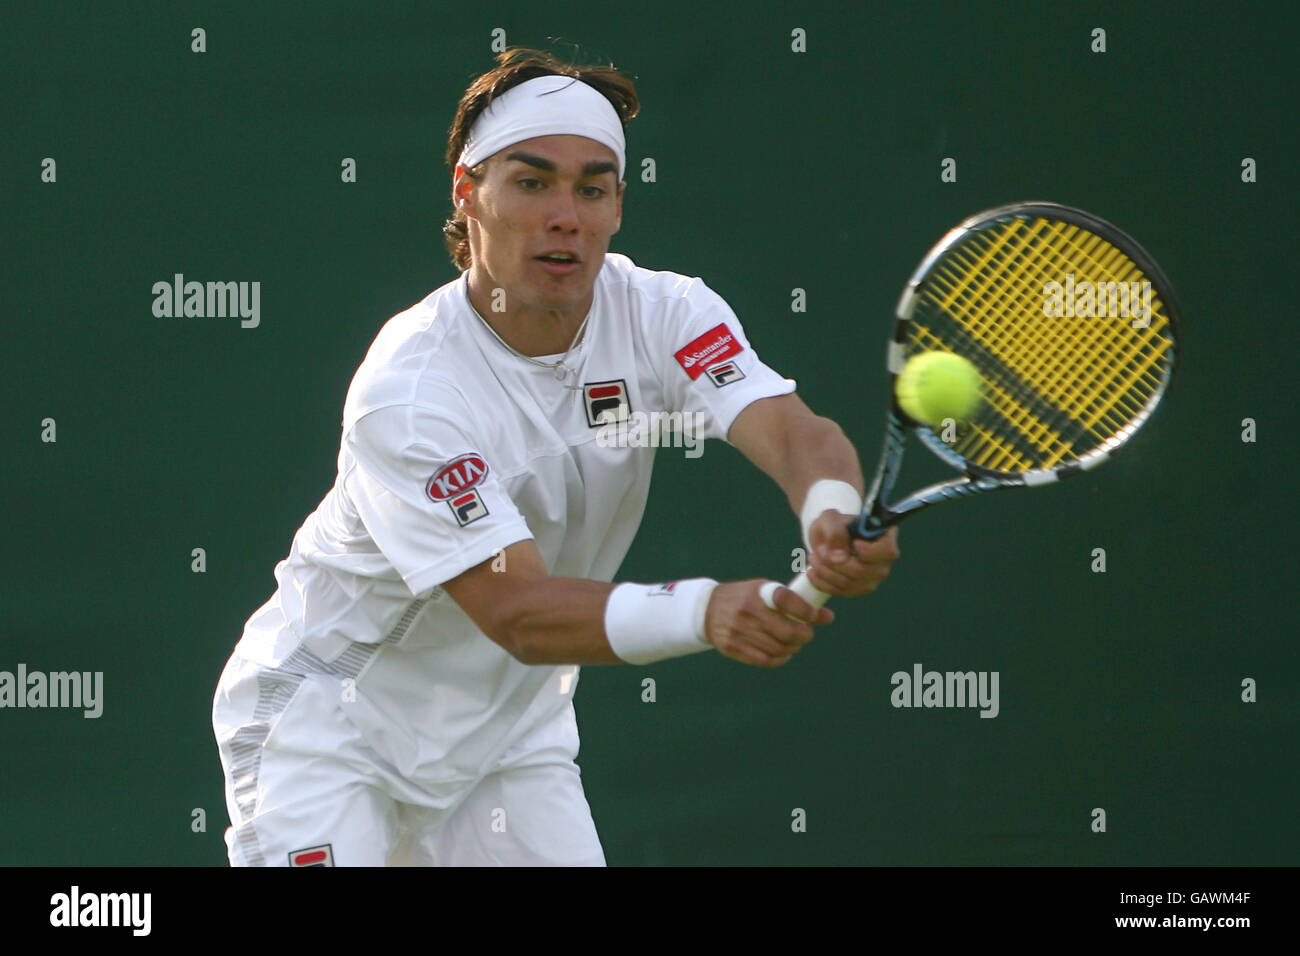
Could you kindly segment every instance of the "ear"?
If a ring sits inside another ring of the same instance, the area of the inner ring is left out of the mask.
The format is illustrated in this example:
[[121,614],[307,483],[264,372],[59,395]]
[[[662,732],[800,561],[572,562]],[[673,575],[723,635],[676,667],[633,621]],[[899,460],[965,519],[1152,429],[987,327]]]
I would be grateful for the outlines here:
[[474,182],[467,174],[467,167],[457,164],[456,169],[456,176],[453,183],[452,194],[453,207],[460,208],[463,201],[471,201],[473,190]]
[[625,180],[618,183],[616,195],[616,218],[615,227],[612,234],[617,234],[621,227],[623,199],[626,185]]

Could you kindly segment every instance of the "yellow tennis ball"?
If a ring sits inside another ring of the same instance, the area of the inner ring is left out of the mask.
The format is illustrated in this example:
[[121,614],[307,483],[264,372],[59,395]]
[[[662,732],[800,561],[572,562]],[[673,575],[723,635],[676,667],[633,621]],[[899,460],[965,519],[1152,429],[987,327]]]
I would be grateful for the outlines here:
[[981,400],[981,377],[975,366],[965,358],[948,352],[930,351],[918,354],[909,359],[896,379],[895,388],[900,407],[912,418],[927,425],[937,426],[949,418],[959,421],[969,418],[979,407]]

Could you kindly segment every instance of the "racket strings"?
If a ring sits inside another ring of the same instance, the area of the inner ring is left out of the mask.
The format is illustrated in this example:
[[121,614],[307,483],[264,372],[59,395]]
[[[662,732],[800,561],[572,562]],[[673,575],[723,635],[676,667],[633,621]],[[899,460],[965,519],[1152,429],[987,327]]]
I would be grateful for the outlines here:
[[[1071,327],[1091,333],[1086,343],[1089,362],[1082,364],[1077,386],[1080,392],[1079,408],[1071,410],[1090,427],[1100,421],[1110,408],[1127,400],[1129,407],[1106,427],[1118,427],[1135,415],[1159,386],[1162,376],[1151,373],[1143,383],[1140,378],[1165,351],[1167,343],[1162,340],[1156,348],[1152,348],[1157,332],[1164,327],[1164,316],[1148,316],[1152,320],[1148,329],[1135,329],[1129,322],[1117,327],[1109,323],[1073,323]],[[1101,282],[1130,289],[1135,284],[1140,288],[1146,280],[1142,272],[1121,250],[1095,235],[1084,232],[1085,241],[1080,245],[1075,237],[1083,230],[1071,225],[1064,244],[1053,244],[1053,271],[1081,272],[1097,288]],[[1137,374],[1118,384],[1115,377],[1125,368],[1134,369]],[[1090,405],[1096,410],[1091,419],[1083,414]],[[1118,318],[1133,318],[1124,314],[1117,301]],[[1092,255],[1096,249],[1105,249],[1101,259]],[[1079,253],[1073,258],[1066,257],[1071,250]],[[1151,305],[1154,313],[1157,300],[1153,299]],[[1061,372],[1062,381],[1069,378]],[[1143,389],[1148,393],[1138,398]]]
[[[973,233],[949,251],[924,284],[907,345],[909,352],[938,349],[956,352],[974,361],[984,379],[986,403],[953,447],[966,459],[1001,472],[1053,467],[1110,441],[1140,416],[1167,378],[1173,350],[1163,303],[1152,289],[1146,327],[1133,328],[1127,299],[1147,279],[1138,267],[1120,248],[1079,226],[1052,220],[1019,218]],[[1084,281],[1093,284],[1092,314],[1072,317],[1046,315],[1050,282],[1061,283],[1063,305]],[[1115,317],[1097,318],[1103,311],[1099,295]]]
[[[1028,384],[1035,380],[1025,364],[1028,357],[1016,343],[1025,336],[1013,321],[994,321],[999,316],[1017,320],[1024,318],[1024,309],[1008,309],[1003,299],[1023,295],[1027,288],[1023,273],[1007,268],[1006,263],[1033,255],[1032,234],[1004,230],[983,248],[958,249],[953,256],[955,263],[963,268],[950,270],[948,296],[938,304],[946,314],[968,314],[968,321],[956,331],[968,331],[982,347],[976,354],[987,355],[983,363],[985,381],[993,383],[993,405],[1021,435],[1040,450],[1034,461],[1048,467],[1071,453],[1074,440],[1063,437],[1059,424],[1051,420],[1054,416],[1044,414],[1043,401]],[[1024,470],[1024,461],[1004,454],[994,461],[981,454],[976,462],[1001,470]],[[999,359],[1016,374],[999,376],[995,374],[1000,368]],[[998,276],[1005,275],[1005,282],[999,287]]]
[[[1050,339],[1051,328],[1039,329],[1039,339],[1020,334],[1008,349],[1005,345],[999,351],[1012,357],[1020,377],[1034,384],[1047,404],[1048,422],[1052,428],[1063,429],[1071,422],[1087,424],[1082,412],[1096,396],[1096,390],[1089,391],[1084,378],[1090,369],[1100,369],[1109,357],[1098,352],[1105,344],[1098,326],[1082,323],[1056,327],[1056,341]],[[1079,262],[1079,255],[1067,261],[1063,255],[1063,241],[1071,240],[1076,229],[1063,236],[1058,233],[1043,234],[1043,223],[1026,233],[1026,241],[1031,244],[1024,265],[1003,261],[997,265],[1016,277],[1007,287],[1007,301],[992,299],[987,302],[989,322],[999,315],[1012,314],[1042,321],[1041,308],[1043,292],[1033,277],[1052,270],[1059,274],[1078,271],[1084,274],[1113,276],[1106,261],[1091,260],[1092,249],[1103,241],[1098,237],[1087,235],[1087,242],[1076,250],[1086,262]],[[1042,462],[1047,467],[1057,464],[1061,458],[1055,457]],[[1105,436],[1094,434],[1094,439],[1101,440]]]
[[[1079,347],[1088,351],[1067,356],[1062,351],[1062,362],[1069,356],[1075,359],[1074,369],[1088,359],[1074,384],[1077,390],[1077,407],[1069,410],[1090,429],[1099,425],[1112,431],[1132,419],[1146,402],[1137,400],[1142,384],[1133,376],[1117,384],[1116,378],[1126,368],[1135,369],[1139,377],[1151,364],[1137,361],[1144,351],[1151,361],[1159,355],[1148,348],[1151,337],[1106,335],[1108,329],[1103,324],[1073,323],[1076,329],[1092,329],[1093,335]],[[1084,232],[1085,242],[1077,243],[1079,227],[1067,224],[1063,242],[1048,244],[1056,259],[1053,265],[1056,271],[1081,272],[1096,286],[1101,282],[1110,283],[1109,289],[1116,289],[1115,282],[1129,291],[1135,281],[1140,288],[1144,275],[1123,252],[1096,235]],[[1064,370],[1050,369],[1043,377],[1069,383],[1069,377]],[[1153,374],[1146,384],[1152,393],[1158,387],[1160,379]],[[1059,403],[1064,394],[1048,394],[1048,399]],[[1094,258],[1093,251],[1104,249],[1101,258]],[[1118,413],[1105,420],[1114,408]],[[1068,258],[1069,252],[1078,252],[1074,258]],[[1092,414],[1086,414],[1088,407],[1094,408]]]
[[[1002,471],[1023,471],[1050,465],[1070,457],[1074,446],[1074,438],[1054,425],[1036,406],[1037,400],[1028,387],[1013,376],[998,375],[989,363],[976,360],[975,364],[982,374],[985,403],[996,415],[977,415],[965,425],[970,431],[960,432],[953,446],[957,453],[981,466]],[[980,345],[953,335],[941,338],[922,325],[918,325],[916,341],[921,350],[949,350],[970,358],[979,355]]]
[[[985,375],[984,398],[998,410],[1012,427],[1011,431],[996,432],[977,419],[963,424],[970,429],[970,434],[961,434],[953,446],[957,453],[981,466],[1001,471],[1025,471],[1036,467],[1039,461],[1059,456],[1056,450],[1062,447],[1062,436],[1035,417],[1024,404],[1022,395],[1013,395],[1006,387],[1006,382],[993,379]],[[965,355],[971,355],[972,348],[952,347],[954,343],[941,340],[922,325],[915,325],[916,341],[921,351],[950,350]],[[1018,442],[1013,440],[1018,435],[1037,449],[1038,455],[1022,450]]]
[[[1008,309],[1001,299],[1024,294],[1024,276],[1009,270],[1000,294],[994,293],[1003,258],[1021,259],[1031,254],[1031,235],[1021,235],[1004,248],[1013,233],[1006,231],[984,249],[959,250],[952,256],[958,268],[940,269],[940,289],[947,283],[946,295],[934,301],[940,315],[967,314],[968,322],[948,330],[949,343],[931,334],[931,338],[961,354],[975,358],[985,382],[985,397],[1010,428],[998,429],[1029,443],[1034,448],[1016,451],[1021,442],[992,441],[996,431],[975,421],[973,432],[955,450],[977,464],[1003,471],[1020,471],[1035,467],[1048,467],[1071,454],[1074,442],[1046,412],[1044,401],[1027,383],[1031,378],[1021,351],[1013,344],[1023,337],[1010,320],[992,321],[998,315],[1022,319],[1025,309]],[[1001,373],[1007,364],[1015,374]]]
[[[996,348],[1026,381],[1056,383],[1043,395],[1049,402],[1077,418],[1082,418],[1082,410],[1100,397],[1101,390],[1088,381],[1086,375],[1091,368],[1101,374],[1107,364],[1115,365],[1115,356],[1104,354],[1104,347],[1114,342],[1104,336],[1106,329],[1096,324],[1073,323],[1057,326],[1058,340],[1054,342],[1045,336],[1038,339],[1019,334],[1011,352]],[[1015,251],[1028,260],[1018,268],[1014,260],[997,263],[1013,277],[1006,289],[1010,302],[991,297],[984,303],[987,317],[1010,314],[1042,320],[1041,308],[1043,292],[1032,279],[1038,275],[1076,273],[1110,282],[1128,279],[1135,269],[1130,262],[1128,274],[1119,278],[1109,265],[1123,253],[1108,244],[1105,260],[1092,258],[1092,249],[1104,242],[1100,237],[1085,233],[1087,242],[1070,249],[1055,235],[1049,236],[1027,253]],[[1066,224],[1071,233],[1064,237],[1068,243],[1079,230]],[[1009,323],[1003,323],[1003,331],[1009,334],[1018,330]],[[1071,250],[1079,254],[1067,259],[1065,254]],[[1016,358],[1024,358],[1029,364],[1017,363]],[[1023,350],[1022,357],[1015,354],[1016,348]],[[1027,234],[1027,239],[1039,238]]]
[[[1031,234],[1014,235],[1015,242],[1003,242],[1014,237],[1012,230],[1006,230],[985,249],[956,250],[953,259],[960,269],[951,270],[949,295],[939,304],[945,313],[968,316],[964,327],[982,347],[984,379],[994,382],[993,405],[1022,436],[1037,446],[1041,454],[1033,457],[1044,466],[1062,459],[1073,450],[1073,438],[1064,438],[1053,415],[1045,414],[1045,405],[1030,385],[1035,379],[1027,363],[1031,356],[1017,344],[1026,337],[1018,326],[1025,317],[1024,308],[1007,308],[1006,298],[1023,297],[1028,288],[1022,271],[1007,269],[1006,262],[1019,260],[1034,254]],[[980,462],[1003,471],[1024,464],[1019,461],[1008,461],[1004,455],[1000,460]],[[1009,366],[1014,375],[995,375],[1002,365]],[[1003,269],[1007,279],[1000,286],[996,280]],[[1040,440],[1047,436],[1049,444]]]

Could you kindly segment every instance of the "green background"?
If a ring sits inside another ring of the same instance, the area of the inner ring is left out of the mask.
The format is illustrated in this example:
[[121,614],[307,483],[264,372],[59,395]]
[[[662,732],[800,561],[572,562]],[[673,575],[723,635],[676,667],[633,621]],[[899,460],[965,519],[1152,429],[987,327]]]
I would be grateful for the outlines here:
[[[472,77],[492,67],[492,38],[610,61],[636,78],[644,112],[630,126],[624,226],[610,247],[645,267],[701,276],[735,308],[759,353],[818,411],[839,420],[872,468],[882,433],[884,343],[901,283],[935,239],[967,213],[1026,198],[1087,208],[1139,238],[1175,283],[1186,322],[1182,375],[1151,425],[1115,463],[1057,488],[974,500],[909,521],[893,576],[875,596],[834,605],[839,619],[785,669],[756,671],[712,655],[644,667],[586,668],[577,698],[586,791],[611,864],[1294,864],[1298,860],[1293,515],[1295,314],[1292,302],[1296,142],[1293,44],[1268,7],[1030,3],[853,5],[642,3],[131,4],[130,13],[48,2],[8,18],[1,36],[4,365],[0,669],[105,671],[105,712],[97,721],[73,711],[0,710],[0,864],[224,865],[225,808],[209,715],[214,684],[246,618],[269,596],[294,532],[334,482],[342,404],[351,377],[382,322],[455,276],[440,241],[450,182],[441,158],[456,100]],[[698,461],[662,452],[645,521],[620,579],[787,577],[798,525],[774,485],[729,448],[713,442]],[[1001,714],[892,708],[890,674],[919,662],[930,669],[1001,672]],[[179,272],[193,279],[262,282],[262,326],[245,331],[235,319],[155,319],[150,286]],[[938,477],[940,467],[913,444],[901,485]],[[357,158],[359,182],[339,182],[342,158]],[[940,182],[941,158],[957,159],[958,182]],[[1106,28],[1108,52],[1090,53],[1092,28]],[[58,184],[39,181],[44,157],[57,160]],[[207,30],[207,53],[189,52],[193,27]],[[808,312],[790,312],[791,289],[807,290]],[[190,572],[193,547],[207,549],[207,573]],[[807,30],[807,53],[790,52],[791,29]],[[1241,182],[1242,158],[1257,160],[1259,182]],[[1090,832],[1092,808],[1107,810],[1107,833]],[[1240,701],[1242,679],[1258,681],[1259,702]],[[645,676],[657,680],[657,703],[640,702]],[[1258,421],[1258,442],[1242,443],[1242,419]],[[1090,572],[1095,547],[1107,549],[1107,573]],[[57,444],[39,440],[44,418],[57,421]],[[657,162],[657,183],[639,180],[644,157]],[[207,832],[191,832],[192,809],[207,811]],[[807,832],[791,832],[793,809],[806,810]]]

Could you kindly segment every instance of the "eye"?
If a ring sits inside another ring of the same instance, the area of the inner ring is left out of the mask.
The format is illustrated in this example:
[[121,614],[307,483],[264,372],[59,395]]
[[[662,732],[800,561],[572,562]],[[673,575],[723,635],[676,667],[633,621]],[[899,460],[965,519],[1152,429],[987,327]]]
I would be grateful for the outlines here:
[[534,183],[540,186],[541,184],[540,180],[532,177],[524,178],[517,181],[521,187],[527,185],[525,184]]
[[590,198],[598,198],[604,195],[606,191],[602,187],[591,185],[582,188],[589,190],[594,190],[594,193],[589,194]]

